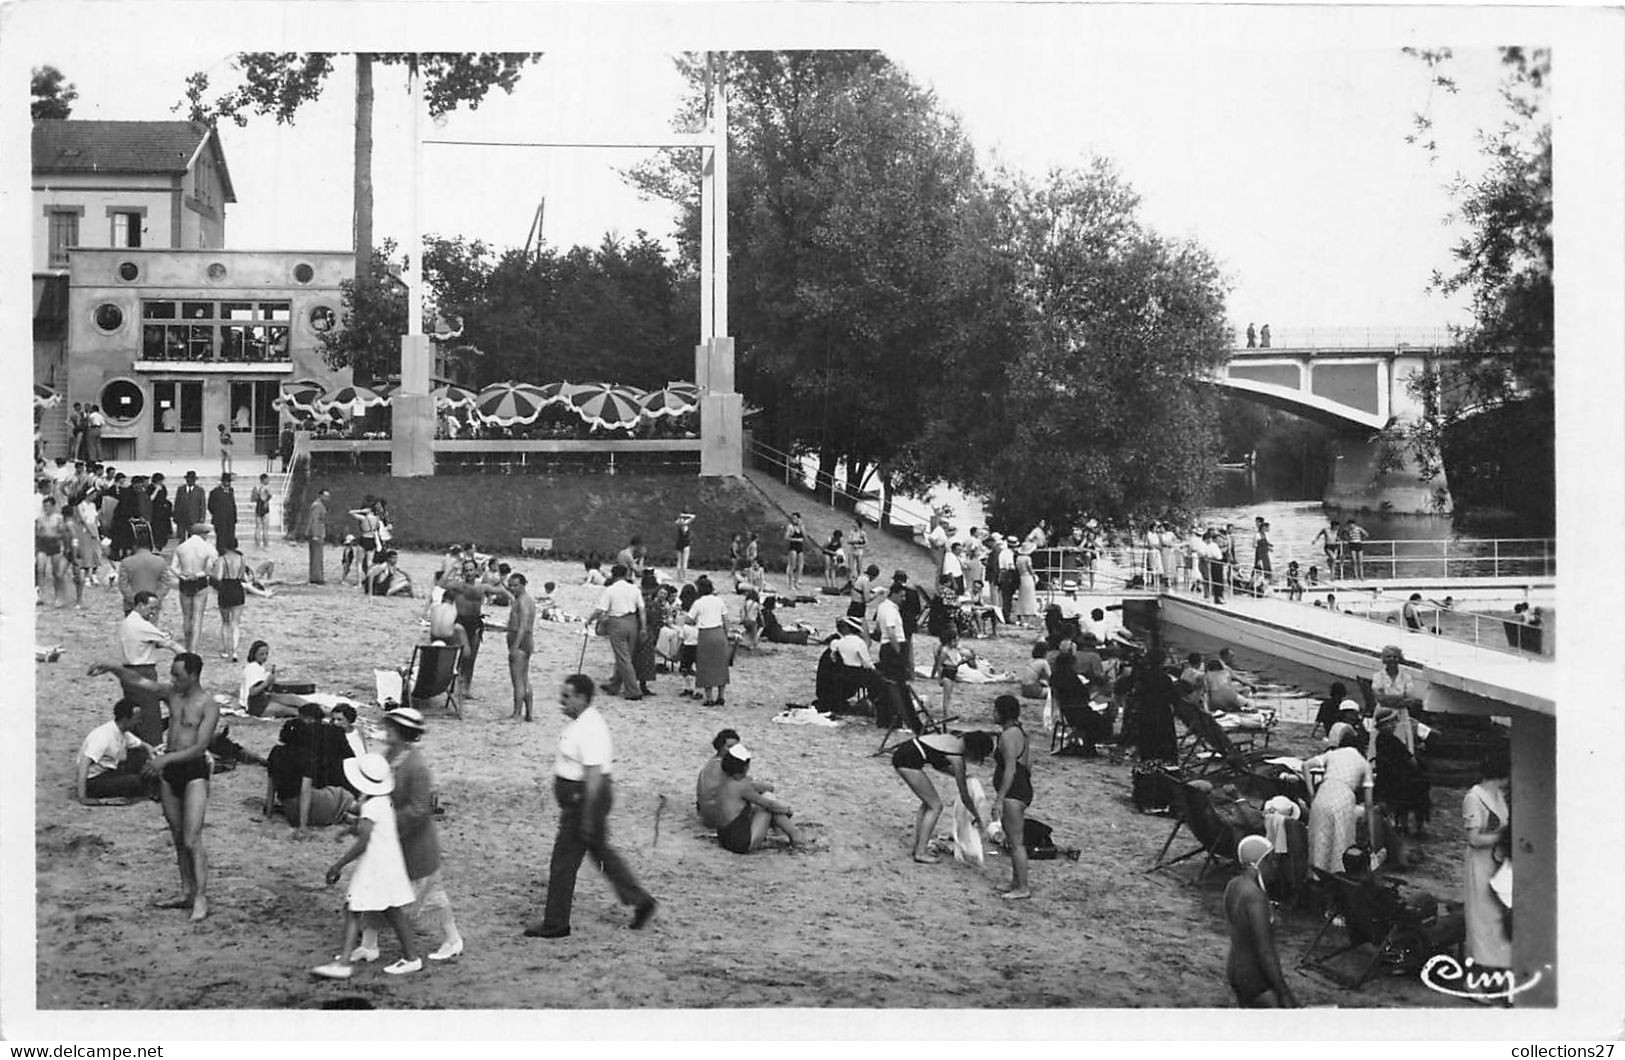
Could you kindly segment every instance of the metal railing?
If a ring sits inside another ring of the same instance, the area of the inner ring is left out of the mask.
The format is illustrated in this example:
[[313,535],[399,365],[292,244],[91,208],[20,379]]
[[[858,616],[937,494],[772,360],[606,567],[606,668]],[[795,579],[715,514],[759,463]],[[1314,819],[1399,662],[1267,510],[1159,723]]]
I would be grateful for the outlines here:
[[[783,476],[786,485],[810,486],[816,496],[828,496],[831,508],[837,507],[837,498],[843,497],[851,501],[854,512],[864,515],[878,523],[882,503],[876,494],[852,492],[848,487],[831,476],[806,467],[802,459],[754,439],[749,442],[749,453],[758,464]],[[929,525],[931,515],[892,499],[888,516],[893,525],[924,531]]]
[[[1449,327],[1379,325],[1284,327],[1276,328],[1272,324],[1269,345],[1264,347],[1259,336],[1260,348],[1302,349],[1307,348],[1327,349],[1376,347],[1391,348],[1406,346],[1429,348],[1448,348],[1455,342]],[[1233,329],[1234,349],[1246,349],[1245,325]],[[1254,331],[1262,330],[1260,324]]]
[[[1533,577],[1552,578],[1556,576],[1556,541],[1550,538],[1464,539],[1369,539],[1364,542],[1358,572],[1346,547],[1333,570],[1320,572],[1331,579],[1370,578]],[[1309,566],[1329,563],[1322,551],[1310,562],[1297,559],[1306,575]],[[1278,556],[1273,562],[1279,577],[1286,564]]]
[[[1427,634],[1474,645],[1478,648],[1530,658],[1553,656],[1554,645],[1546,635],[1546,627],[1526,623],[1514,618],[1446,606],[1429,600],[1416,608],[1423,628],[1406,630],[1413,634]],[[1403,603],[1396,607],[1393,600],[1366,597],[1339,600],[1337,609],[1340,613],[1358,616],[1372,622],[1403,627]],[[1313,605],[1313,600],[1306,598],[1302,602]]]

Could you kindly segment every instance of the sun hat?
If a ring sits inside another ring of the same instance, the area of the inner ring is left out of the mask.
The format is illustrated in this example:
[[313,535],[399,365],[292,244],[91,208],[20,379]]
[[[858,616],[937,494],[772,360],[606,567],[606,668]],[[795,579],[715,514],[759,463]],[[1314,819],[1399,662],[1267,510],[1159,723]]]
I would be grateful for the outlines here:
[[1351,712],[1357,714],[1361,713],[1361,708],[1354,700],[1345,698],[1338,706],[1338,713]]
[[850,616],[846,616],[839,619],[837,623],[837,629],[842,630],[846,630],[855,633],[861,633],[862,627],[860,623],[854,618]]
[[1244,865],[1254,865],[1274,850],[1273,844],[1262,835],[1250,835],[1243,838],[1237,846],[1237,858]]
[[726,753],[742,761],[749,762],[753,757],[752,753],[746,746],[741,743],[737,743],[728,748]]
[[396,706],[385,712],[384,720],[394,723],[403,729],[421,733],[427,730],[423,714],[418,709],[408,706],[402,707]]
[[346,759],[343,764],[345,776],[356,790],[362,794],[372,796],[388,795],[394,788],[394,779],[390,765],[383,755],[376,753],[369,753],[357,758]]
[[1399,711],[1390,707],[1378,706],[1374,714],[1374,722],[1378,728],[1390,727],[1397,724],[1400,716]]

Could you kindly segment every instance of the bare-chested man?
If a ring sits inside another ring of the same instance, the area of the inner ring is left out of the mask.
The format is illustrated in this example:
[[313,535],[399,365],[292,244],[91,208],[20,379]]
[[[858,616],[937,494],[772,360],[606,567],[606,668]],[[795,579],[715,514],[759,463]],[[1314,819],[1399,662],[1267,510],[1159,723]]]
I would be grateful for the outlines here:
[[68,566],[68,551],[69,533],[54,496],[45,496],[41,501],[41,513],[35,520],[36,591],[40,593],[38,598],[42,603],[44,598],[41,586],[48,584],[54,592],[54,606],[60,608],[63,604]]
[[464,630],[469,644],[462,656],[460,671],[461,691],[459,700],[470,698],[472,677],[483,634],[482,608],[487,598],[494,593],[502,592],[501,585],[481,584],[479,563],[466,556],[459,574],[442,583],[445,601],[452,604],[456,612],[456,624]]
[[169,721],[164,753],[150,757],[143,773],[161,775],[160,789],[163,808],[175,848],[183,894],[157,903],[156,908],[174,909],[191,907],[190,919],[197,922],[207,917],[207,858],[202,837],[207,806],[211,765],[206,752],[215,735],[219,717],[218,706],[201,685],[202,659],[188,651],[174,656],[168,682],[150,680],[128,667],[98,662],[89,668],[90,675],[113,673],[127,692],[138,691],[163,699],[169,705]]
[[717,830],[719,844],[734,853],[744,854],[760,849],[770,828],[777,829],[786,836],[792,846],[801,845],[801,836],[790,820],[793,812],[791,808],[747,776],[752,754],[741,744],[735,743],[721,753],[721,781],[711,792],[701,792],[699,800],[702,819]]
[[523,574],[514,571],[507,579],[507,588],[511,596],[507,627],[508,662],[514,697],[512,720],[531,722],[533,697],[529,674],[529,666],[534,647],[533,633],[536,616],[536,603],[527,590],[527,580]]
[[216,549],[208,542],[209,524],[197,523],[190,526],[188,537],[177,546],[171,560],[171,572],[176,582],[183,620],[183,642],[188,652],[196,651],[198,638],[201,634],[208,587],[210,566],[216,555]]

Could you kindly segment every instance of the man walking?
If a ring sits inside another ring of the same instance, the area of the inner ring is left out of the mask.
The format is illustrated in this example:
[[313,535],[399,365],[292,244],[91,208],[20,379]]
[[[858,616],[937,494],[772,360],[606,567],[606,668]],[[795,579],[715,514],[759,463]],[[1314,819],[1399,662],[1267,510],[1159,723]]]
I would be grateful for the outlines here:
[[237,503],[232,486],[232,473],[226,472],[221,475],[219,484],[210,492],[207,502],[207,509],[216,534],[216,542],[221,549],[237,549],[238,543],[234,532],[238,519]]
[[590,631],[600,619],[606,619],[608,635],[615,663],[615,675],[601,686],[609,694],[619,694],[634,701],[642,697],[641,683],[638,679],[633,659],[634,648],[642,632],[645,619],[645,607],[642,594],[630,580],[628,569],[619,563],[611,568],[610,583],[605,586],[596,609],[589,618],[587,626]]
[[211,769],[207,753],[219,721],[219,707],[201,685],[202,659],[191,652],[175,655],[167,682],[153,681],[125,667],[102,663],[92,664],[89,674],[113,673],[128,693],[139,692],[168,701],[170,713],[165,752],[150,758],[143,772],[161,775],[160,791],[164,813],[176,852],[182,888],[181,896],[155,903],[157,909],[191,908],[190,921],[200,921],[207,916],[207,857],[202,841]]
[[176,581],[183,622],[183,639],[186,652],[196,651],[197,638],[201,636],[202,618],[206,599],[204,592],[208,586],[208,570],[216,551],[207,540],[208,524],[200,523],[192,525],[190,536],[177,547],[172,556],[171,571]]
[[512,720],[532,721],[533,695],[528,671],[534,644],[533,630],[536,614],[535,600],[528,594],[526,576],[514,571],[506,581],[511,600],[507,624],[508,661],[514,696]]
[[178,539],[183,542],[189,537],[192,525],[203,521],[206,501],[206,494],[202,487],[198,485],[196,471],[186,471],[184,484],[177,490],[173,502],[173,517]]
[[611,883],[620,902],[635,908],[630,927],[640,930],[655,912],[657,903],[639,884],[617,852],[608,844],[607,824],[613,798],[611,777],[613,765],[611,736],[605,719],[592,704],[594,681],[582,673],[566,676],[559,690],[559,704],[568,721],[561,732],[554,768],[554,793],[561,811],[551,858],[546,903],[542,920],[524,928],[526,937],[563,938],[571,933],[570,921],[576,877],[583,857],[590,853]]
[[308,510],[307,527],[309,550],[309,567],[308,580],[310,584],[325,584],[324,559],[324,547],[327,530],[327,518],[330,493],[326,488],[320,490]]

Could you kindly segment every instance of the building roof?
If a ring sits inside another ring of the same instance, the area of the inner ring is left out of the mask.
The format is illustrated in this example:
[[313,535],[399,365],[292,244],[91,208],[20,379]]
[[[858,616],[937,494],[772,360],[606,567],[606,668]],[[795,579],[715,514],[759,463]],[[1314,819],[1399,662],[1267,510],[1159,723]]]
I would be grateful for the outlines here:
[[212,151],[220,173],[226,202],[236,202],[219,138],[210,125],[184,121],[104,121],[43,119],[32,122],[32,164],[34,173],[186,173],[200,150],[206,148]]

